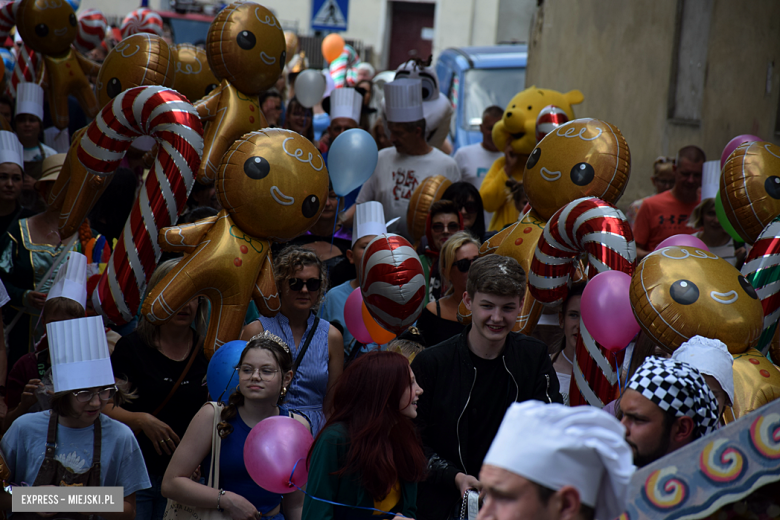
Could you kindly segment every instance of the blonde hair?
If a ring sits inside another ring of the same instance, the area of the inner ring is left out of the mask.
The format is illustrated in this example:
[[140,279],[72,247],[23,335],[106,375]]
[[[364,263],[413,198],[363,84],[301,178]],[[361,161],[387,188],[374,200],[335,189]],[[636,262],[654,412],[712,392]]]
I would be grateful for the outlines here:
[[[442,246],[439,258],[439,273],[442,278],[449,286],[450,282],[449,277],[449,272],[456,260],[457,251],[463,246],[467,244],[474,244],[478,250],[481,244],[476,238],[467,231],[463,230],[453,234]],[[444,296],[451,294],[453,290],[451,284]]]
[[387,346],[387,352],[395,352],[400,354],[407,358],[410,363],[413,361],[417,354],[418,354],[424,350],[423,346],[419,343],[408,339],[393,339]]
[[653,179],[662,173],[673,173],[673,167],[675,160],[671,157],[660,156],[653,162],[653,171],[652,175]]
[[692,212],[687,224],[687,226],[695,229],[703,228],[703,216],[714,207],[715,203],[714,198],[708,198],[701,201]]
[[288,279],[294,277],[296,272],[308,266],[313,265],[318,268],[321,285],[317,302],[315,303],[315,307],[320,303],[327,290],[327,277],[322,262],[317,255],[313,251],[292,245],[284,248],[274,260],[274,265],[275,281],[278,289],[281,291],[282,284]]

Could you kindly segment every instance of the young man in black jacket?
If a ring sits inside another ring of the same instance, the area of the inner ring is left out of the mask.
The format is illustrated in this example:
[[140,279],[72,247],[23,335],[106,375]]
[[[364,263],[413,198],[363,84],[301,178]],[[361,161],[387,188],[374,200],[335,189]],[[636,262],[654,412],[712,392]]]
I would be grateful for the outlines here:
[[476,476],[507,409],[512,403],[533,399],[548,403],[553,402],[562,403],[558,382],[545,345],[540,341],[512,331],[525,289],[525,273],[515,259],[494,255],[477,259],[471,266],[463,301],[472,314],[472,323],[461,334],[424,351],[417,355],[412,364],[416,379],[424,391],[419,400],[417,421],[429,462],[429,477],[418,487],[418,520],[447,520],[466,491],[483,487]]

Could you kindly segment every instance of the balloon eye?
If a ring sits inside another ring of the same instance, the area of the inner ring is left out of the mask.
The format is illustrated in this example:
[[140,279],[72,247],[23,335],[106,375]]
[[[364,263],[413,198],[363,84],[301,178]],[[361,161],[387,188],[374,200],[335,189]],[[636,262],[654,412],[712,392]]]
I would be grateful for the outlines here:
[[764,184],[765,190],[769,196],[770,196],[774,199],[780,199],[780,177],[776,176],[771,176],[766,179]]
[[204,95],[210,94],[209,93],[213,90],[218,86],[215,84],[210,84],[205,88]]
[[244,171],[247,176],[253,179],[258,180],[265,178],[270,172],[270,165],[268,161],[262,157],[254,156],[246,160],[244,164]]
[[49,30],[46,24],[41,23],[35,26],[35,32],[38,37],[46,37],[48,34]]
[[751,299],[758,299],[757,293],[755,289],[749,281],[747,281],[745,277],[741,275],[739,275],[738,279],[741,286],[745,291]]
[[314,195],[310,195],[304,199],[302,206],[302,213],[305,218],[310,218],[316,215],[320,207],[320,203],[318,197]]
[[115,77],[109,80],[106,87],[106,92],[110,98],[114,98],[122,92],[122,86],[120,80]]
[[69,19],[70,24],[75,27],[77,24],[77,19],[75,15],[76,14],[70,14]]
[[245,50],[249,50],[253,48],[256,44],[256,37],[252,32],[248,31],[241,31],[238,35],[236,39],[237,43],[241,48]]
[[535,148],[529,158],[527,162],[526,167],[528,169],[532,169],[537,163],[541,155],[541,149],[539,148]]
[[579,186],[585,186],[591,183],[595,176],[595,172],[592,166],[587,163],[578,163],[571,170],[570,176],[573,183]]
[[699,291],[696,285],[690,281],[686,280],[679,280],[672,284],[670,291],[670,295],[674,301],[682,305],[689,305],[697,301],[699,295]]

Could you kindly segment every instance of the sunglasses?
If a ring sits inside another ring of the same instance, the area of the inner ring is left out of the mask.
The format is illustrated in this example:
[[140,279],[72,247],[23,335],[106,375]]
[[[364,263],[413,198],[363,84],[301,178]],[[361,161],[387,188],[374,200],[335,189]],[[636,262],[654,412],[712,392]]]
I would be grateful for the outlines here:
[[289,286],[292,291],[301,291],[305,285],[309,292],[314,292],[320,289],[321,285],[321,280],[318,278],[312,278],[305,280],[297,278],[289,278]]
[[457,268],[461,273],[467,273],[471,265],[475,259],[471,259],[465,258],[467,259],[462,259],[454,262],[453,266]]
[[478,206],[476,202],[472,200],[461,203],[457,205],[465,210],[467,214],[476,214],[479,210]]
[[[439,222],[440,223],[433,223],[431,227],[432,231],[436,233],[442,233],[445,228],[444,224]],[[451,222],[447,224],[447,230],[451,233],[456,233],[460,228],[459,224],[455,222]]]

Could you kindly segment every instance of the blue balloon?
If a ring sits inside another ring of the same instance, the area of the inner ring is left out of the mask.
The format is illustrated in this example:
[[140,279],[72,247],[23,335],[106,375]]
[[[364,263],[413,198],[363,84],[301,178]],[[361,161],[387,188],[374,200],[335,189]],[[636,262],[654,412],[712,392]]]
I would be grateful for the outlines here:
[[5,81],[10,81],[16,62],[16,58],[14,54],[9,50],[4,48],[0,48],[0,57],[3,62],[5,70]]
[[78,10],[80,6],[81,0],[66,0],[69,5],[71,6],[74,11],[78,11]]
[[361,129],[357,128],[345,131],[334,140],[328,151],[328,170],[335,193],[340,196],[347,196],[350,192],[363,185],[372,175],[376,167],[378,159],[378,151],[375,140],[369,133]]
[[216,350],[209,363],[207,371],[207,385],[209,393],[212,399],[221,401],[227,403],[230,396],[238,385],[238,371],[234,368],[239,364],[240,356],[248,342],[241,340],[234,340],[225,344]]

